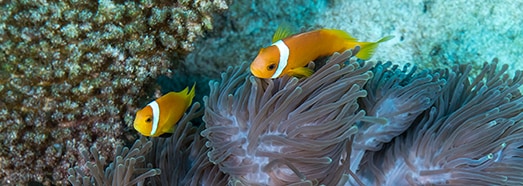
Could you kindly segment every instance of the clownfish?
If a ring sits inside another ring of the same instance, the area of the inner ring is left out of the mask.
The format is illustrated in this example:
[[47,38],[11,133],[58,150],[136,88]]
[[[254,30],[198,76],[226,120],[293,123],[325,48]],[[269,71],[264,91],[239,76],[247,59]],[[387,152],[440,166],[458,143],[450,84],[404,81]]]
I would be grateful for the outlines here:
[[287,75],[302,77],[309,77],[314,72],[310,69],[305,67],[309,62],[323,56],[331,55],[335,52],[341,53],[348,49],[354,48],[359,45],[360,49],[355,56],[360,59],[367,60],[371,57],[379,43],[387,41],[393,38],[393,36],[387,36],[375,42],[359,42],[345,31],[330,29],[321,29],[294,35],[291,36],[289,29],[279,27],[275,33],[272,40],[273,44],[268,47],[260,49],[259,53],[250,66],[250,71],[255,77],[262,78],[278,78]]
[[179,92],[170,92],[153,101],[143,108],[137,112],[134,122],[134,128],[140,133],[145,136],[149,136],[153,137],[164,136],[174,133],[175,126],[180,119],[184,114],[191,104],[193,99],[195,95],[195,83],[189,92],[187,87],[183,90]]

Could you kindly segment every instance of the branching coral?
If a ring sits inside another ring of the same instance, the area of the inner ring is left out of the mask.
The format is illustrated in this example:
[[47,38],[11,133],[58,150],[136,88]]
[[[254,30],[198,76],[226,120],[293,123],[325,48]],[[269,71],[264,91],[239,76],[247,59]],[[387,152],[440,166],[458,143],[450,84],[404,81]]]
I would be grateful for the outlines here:
[[[110,155],[115,143],[122,143],[120,137],[124,130],[123,121],[132,121],[132,116],[139,96],[146,95],[145,88],[158,74],[170,74],[174,56],[185,54],[193,49],[193,42],[207,30],[211,28],[211,14],[228,8],[225,0],[177,1],[120,1],[102,0],[93,2],[89,1],[51,1],[0,1],[0,102],[0,146],[5,147],[10,146],[10,150],[0,150],[1,184],[23,183],[30,181],[62,185],[68,168],[79,156],[79,152],[71,151],[67,142],[74,142],[73,146],[89,146],[96,142],[104,145],[102,155]],[[73,133],[80,133],[83,135],[70,135]]]
[[201,133],[209,140],[207,144],[211,149],[209,153],[209,161],[218,165],[221,171],[231,176],[229,183],[249,185],[279,185],[294,184],[315,185],[322,184],[329,185],[342,184],[346,181],[350,163],[348,159],[350,152],[352,137],[357,131],[356,123],[363,121],[365,113],[358,106],[357,99],[368,95],[361,87],[372,77],[371,64],[361,65],[352,59],[347,65],[343,63],[352,55],[351,50],[341,54],[336,54],[310,78],[300,80],[290,77],[272,80],[264,80],[252,77],[245,72],[245,65],[234,70],[230,68],[227,72],[222,74],[222,83],[210,82],[211,92],[208,98],[204,99],[206,106],[204,118],[206,129]]
[[496,70],[497,60],[490,64],[485,64],[483,69],[477,77],[470,79],[471,65],[465,65],[456,67],[451,70],[443,70],[435,72],[442,74],[447,81],[442,93],[432,107],[426,110],[410,129],[403,135],[397,138],[386,148],[381,151],[370,153],[366,158],[367,164],[362,165],[362,171],[358,173],[367,180],[368,184],[381,185],[419,185],[440,184],[463,185],[517,185],[523,183],[523,178],[520,173],[523,169],[522,163],[523,147],[523,133],[521,129],[523,116],[523,98],[518,88],[523,84],[523,74],[519,70],[511,78],[505,72],[509,66],[503,65],[500,70]]

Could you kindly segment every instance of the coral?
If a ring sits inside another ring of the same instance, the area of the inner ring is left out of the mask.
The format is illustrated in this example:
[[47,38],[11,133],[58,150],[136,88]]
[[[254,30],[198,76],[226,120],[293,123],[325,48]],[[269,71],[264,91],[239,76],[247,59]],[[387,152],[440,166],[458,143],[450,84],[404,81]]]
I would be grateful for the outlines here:
[[227,8],[225,0],[184,1],[176,2],[146,0],[142,1],[110,1],[86,2],[74,1],[0,1],[0,94],[3,99],[0,102],[0,130],[1,148],[0,152],[1,184],[25,183],[29,181],[39,182],[47,185],[64,183],[67,170],[81,154],[75,149],[98,144],[98,149],[108,149],[101,152],[103,156],[110,157],[115,146],[124,142],[120,138],[126,129],[123,123],[132,121],[132,115],[140,102],[138,97],[146,98],[153,92],[152,79],[158,75],[171,73],[172,59],[185,54],[193,49],[193,42],[212,26],[211,14]]
[[357,131],[355,124],[364,120],[365,112],[358,107],[357,99],[368,95],[362,87],[372,77],[371,64],[361,66],[353,59],[347,64],[343,64],[352,54],[350,50],[342,54],[334,54],[313,76],[302,80],[292,77],[270,80],[258,79],[244,72],[247,65],[234,69],[230,68],[222,76],[222,83],[210,82],[211,92],[205,101],[206,105],[204,118],[206,128],[201,134],[208,139],[209,153],[209,161],[218,166],[222,172],[230,176],[229,183],[247,185],[322,184],[326,185],[343,184],[349,173],[349,160],[352,137]]
[[490,64],[485,63],[482,71],[475,78],[469,78],[472,67],[468,65],[457,66],[450,70],[437,70],[432,73],[439,73],[447,81],[442,92],[434,104],[425,110],[406,133],[397,138],[383,150],[370,153],[365,158],[366,164],[362,165],[359,174],[369,185],[449,185],[515,185],[523,183],[523,177],[519,173],[523,170],[521,158],[523,142],[523,132],[521,128],[523,117],[523,98],[518,88],[523,84],[523,72],[517,71],[512,78],[505,73],[509,65],[503,65],[501,69],[497,70],[497,60]]

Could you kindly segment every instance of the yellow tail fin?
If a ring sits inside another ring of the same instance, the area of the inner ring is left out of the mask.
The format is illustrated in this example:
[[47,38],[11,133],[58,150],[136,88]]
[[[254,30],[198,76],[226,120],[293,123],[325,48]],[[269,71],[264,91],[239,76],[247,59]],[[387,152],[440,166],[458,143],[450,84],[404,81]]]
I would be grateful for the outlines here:
[[374,54],[375,50],[379,43],[387,41],[395,37],[393,36],[387,36],[375,42],[361,42],[360,45],[360,50],[356,55],[356,57],[363,60],[367,60]]

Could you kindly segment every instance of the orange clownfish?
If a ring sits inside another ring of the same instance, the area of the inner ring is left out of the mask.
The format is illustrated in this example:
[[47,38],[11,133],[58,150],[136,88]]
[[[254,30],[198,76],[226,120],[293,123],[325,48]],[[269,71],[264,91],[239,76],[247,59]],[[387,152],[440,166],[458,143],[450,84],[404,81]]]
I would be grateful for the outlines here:
[[134,122],[134,128],[140,133],[145,136],[149,136],[156,137],[169,133],[174,133],[175,126],[176,124],[184,114],[191,104],[193,99],[195,95],[195,86],[194,84],[189,92],[187,87],[183,90],[179,92],[170,92],[155,100],[150,103],[142,109],[137,112]]
[[376,42],[359,42],[345,31],[330,29],[321,29],[290,36],[290,30],[280,27],[275,33],[272,40],[273,44],[260,50],[257,56],[251,64],[250,70],[253,75],[259,78],[277,78],[286,75],[305,77],[312,75],[313,71],[305,66],[311,61],[323,56],[331,55],[335,52],[341,53],[348,49],[354,48],[359,45],[360,49],[356,56],[361,59],[366,60],[370,58],[375,50],[379,43],[387,41],[393,38],[393,36],[384,37]]

